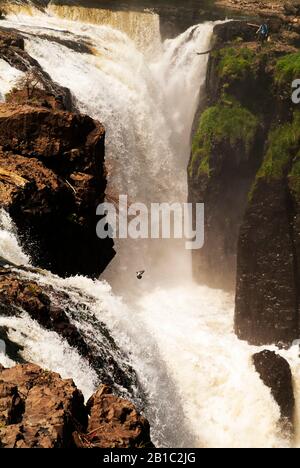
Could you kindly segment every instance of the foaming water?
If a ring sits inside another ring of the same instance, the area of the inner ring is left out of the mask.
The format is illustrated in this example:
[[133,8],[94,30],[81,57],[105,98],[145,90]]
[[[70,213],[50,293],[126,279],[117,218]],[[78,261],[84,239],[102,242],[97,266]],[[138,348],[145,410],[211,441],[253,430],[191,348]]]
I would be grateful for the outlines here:
[[[107,199],[115,201],[120,193],[129,195],[129,204],[136,201],[148,204],[156,202],[185,202],[187,198],[187,183],[186,170],[190,149],[189,143],[192,125],[198,102],[200,90],[206,75],[207,56],[200,56],[195,52],[208,49],[214,23],[207,23],[192,27],[176,38],[162,43],[151,58],[139,51],[135,43],[125,33],[107,26],[98,26],[73,22],[52,17],[28,17],[20,15],[2,23],[8,27],[14,26],[27,33],[26,49],[36,59],[55,81],[71,90],[81,111],[103,122],[106,128],[106,157],[108,172]],[[149,281],[170,280],[170,271],[177,280],[177,267],[183,268],[186,276],[191,276],[191,267],[184,248],[178,244],[149,246],[147,242],[140,241],[129,245],[128,240],[116,242],[118,255],[106,273],[106,278],[120,290],[127,286],[127,278],[134,278],[136,270],[145,268],[147,257],[147,271],[150,275]],[[51,40],[51,36],[61,38],[67,37],[77,41],[88,41],[95,54],[80,54],[63,45]],[[174,249],[178,250],[174,268],[167,267],[172,261]],[[122,271],[121,275],[116,275],[115,271]],[[48,38],[43,37],[46,31]]]
[[232,332],[233,314],[232,298],[223,292],[191,284],[189,287],[180,287],[170,290],[158,290],[143,298],[140,302],[144,310],[144,317],[147,328],[155,336],[163,360],[167,362],[172,377],[180,386],[180,395],[185,412],[197,437],[197,445],[205,447],[274,447],[288,444],[280,436],[277,426],[279,415],[279,409],[272,398],[269,390],[262,383],[254,369],[251,360],[254,349],[239,341]]
[[4,102],[5,100],[5,96],[13,87],[15,83],[18,79],[20,79],[23,74],[23,73],[9,65],[7,62],[0,58],[0,102]]
[[[182,245],[167,247],[168,257],[165,270],[159,265],[162,280],[160,289],[155,286],[156,272],[140,284],[128,301],[128,279],[118,263],[112,266],[112,277],[125,277],[121,290],[124,297],[116,296],[107,281],[95,281],[80,277],[62,279],[48,273],[43,274],[21,273],[45,285],[51,285],[54,289],[68,293],[71,305],[78,304],[71,318],[95,343],[99,342],[98,323],[104,322],[121,349],[126,351],[126,357],[116,353],[114,357],[122,365],[124,360],[133,366],[147,397],[144,410],[151,423],[153,440],[160,447],[289,447],[298,442],[298,414],[296,442],[283,438],[278,426],[279,410],[268,388],[264,386],[253,366],[251,357],[258,349],[239,341],[233,333],[233,298],[225,293],[194,284],[186,272],[190,270],[190,256],[183,252]],[[189,141],[192,123],[199,98],[199,89],[205,80],[207,57],[195,53],[209,48],[213,25],[209,23],[191,28],[179,37],[160,45],[155,55],[144,54],[125,33],[108,26],[77,23],[54,17],[32,17],[16,16],[3,22],[4,26],[17,28],[26,33],[26,47],[55,81],[70,88],[77,100],[79,110],[103,121],[107,130],[107,155],[109,176],[109,197],[126,192],[133,201],[185,201],[187,196],[186,167],[190,149]],[[37,352],[29,355],[30,359],[54,370],[58,368],[58,359],[39,349],[40,341],[38,332],[29,336],[30,350],[36,346]],[[80,54],[43,36],[46,31],[48,36],[69,37],[92,44],[94,54]],[[292,365],[297,399],[299,395],[299,363],[296,347],[283,353]],[[7,252],[17,250],[19,261],[21,254],[15,232],[7,224],[8,234]],[[142,250],[139,246],[128,255],[120,248],[119,255],[125,264],[139,256]],[[150,252],[156,264],[163,252],[161,245]],[[61,360],[61,372],[67,377],[75,371]],[[91,392],[93,385],[86,389],[81,372],[77,380],[86,393]],[[52,335],[43,335],[43,347],[54,341]],[[60,357],[62,343],[51,346],[54,356],[56,345]],[[167,276],[173,276],[173,286],[168,285]],[[82,305],[89,312],[82,315]],[[21,316],[20,320],[28,321],[28,317]]]
[[[182,35],[171,41],[167,41],[151,60],[137,50],[135,43],[125,34],[108,26],[96,26],[52,18],[45,15],[33,17],[19,15],[1,23],[7,27],[15,27],[23,31],[34,33],[29,35],[26,44],[27,51],[38,61],[54,80],[65,86],[69,87],[76,98],[80,110],[102,121],[107,129],[107,158],[109,168],[113,174],[113,180],[109,180],[109,191],[112,195],[119,192],[126,193],[133,199],[141,201],[149,199],[153,202],[160,199],[168,200],[171,193],[174,200],[185,197],[186,189],[186,174],[184,166],[188,157],[190,132],[199,94],[199,82],[204,81],[207,57],[197,56],[196,51],[208,46],[212,32],[213,24],[206,24],[192,28]],[[62,38],[66,38],[66,29],[68,36],[78,41],[87,40],[93,46],[94,54],[80,54],[58,43],[39,37],[41,33]],[[173,176],[176,170],[178,175],[176,182]]]
[[16,228],[14,224],[9,216],[4,209],[0,209],[0,257],[12,262],[17,265],[28,265],[30,261],[28,256],[24,253],[17,237],[17,233]]
[[[126,305],[123,299],[114,295],[108,283],[80,277],[63,279],[50,275],[40,276],[29,273],[30,278],[72,295],[73,299],[83,301],[97,320],[105,323],[121,349],[126,349],[130,361],[138,375],[139,379],[147,394],[147,403],[144,410],[152,425],[152,436],[157,446],[174,447],[236,447],[289,447],[294,443],[282,436],[278,423],[280,413],[269,389],[262,383],[252,364],[252,354],[260,350],[238,340],[232,331],[233,315],[233,298],[223,292],[191,284],[169,289],[157,289],[140,297],[135,304]],[[295,377],[300,373],[294,349],[282,353],[290,361]]]
[[138,49],[149,56],[161,49],[160,32],[160,24],[159,15],[149,10],[139,11],[114,11],[103,8],[89,8],[82,6],[59,5],[50,3],[43,13],[35,7],[33,3],[29,2],[27,4],[8,2],[2,6],[10,17],[15,18],[31,18],[34,22],[38,18],[45,23],[47,16],[50,20],[54,17],[75,22],[85,23],[91,25],[105,25],[125,33],[128,37],[134,41]]
[[[45,330],[34,321],[23,311],[18,317],[0,317],[0,327],[6,327],[8,330],[9,339],[23,347],[22,356],[26,361],[35,363],[43,368],[59,373],[64,378],[72,378],[77,386],[80,388],[86,398],[89,398],[96,388],[98,380],[96,374],[90,367],[86,360],[81,357],[77,351],[72,348],[54,332]],[[0,352],[0,363],[6,367],[12,367],[16,363],[4,354]]]
[[[233,315],[233,301],[231,296],[223,292],[188,283],[175,288],[156,289],[149,293],[145,293],[133,304],[127,306],[122,298],[115,295],[107,282],[88,279],[80,276],[64,279],[46,272],[42,274],[22,271],[21,275],[69,296],[69,305],[78,304],[78,318],[73,316],[73,320],[97,342],[97,323],[104,322],[120,348],[126,350],[128,362],[136,371],[141,385],[146,391],[147,399],[144,411],[152,426],[152,437],[158,447],[290,447],[294,442],[283,438],[278,425],[280,413],[270,391],[261,381],[253,366],[251,357],[258,349],[238,340],[232,331]],[[43,367],[58,372],[64,377],[72,377],[87,399],[99,382],[95,373],[84,360],[55,333],[44,330],[24,313],[17,317],[0,317],[0,326],[8,327],[10,339],[24,346],[22,357]],[[296,384],[296,398],[299,394],[298,386],[300,369],[297,346],[287,351],[280,351],[290,362]],[[7,366],[13,365],[12,361],[0,351],[0,362]],[[15,233],[10,231],[10,251],[18,242]],[[84,308],[89,311],[89,318],[83,316],[80,312]],[[90,328],[90,317],[93,318],[94,328]],[[123,361],[124,357],[116,355],[116,360]],[[298,432],[294,446],[298,444]]]

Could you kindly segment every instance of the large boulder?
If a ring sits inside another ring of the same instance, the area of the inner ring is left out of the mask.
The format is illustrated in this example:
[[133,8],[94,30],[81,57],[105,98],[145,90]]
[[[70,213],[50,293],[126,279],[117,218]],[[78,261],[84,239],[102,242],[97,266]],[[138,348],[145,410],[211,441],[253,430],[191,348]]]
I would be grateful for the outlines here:
[[89,400],[87,406],[90,415],[88,425],[89,440],[92,445],[104,448],[112,447],[117,448],[134,448],[149,447],[153,446],[150,437],[150,427],[148,421],[142,416],[137,411],[133,404],[126,400],[119,398],[112,394],[111,389],[106,386],[101,386]]
[[272,395],[279,406],[281,414],[281,421],[284,425],[286,429],[292,429],[293,425],[293,420],[295,405],[295,401],[293,389],[292,376],[290,367],[287,361],[279,355],[271,351],[266,350],[253,355],[253,359],[254,365],[261,378],[265,385],[271,389]]
[[70,448],[75,446],[72,435],[75,430],[84,430],[87,425],[87,415],[84,405],[83,395],[75,386],[72,380],[62,380],[58,374],[46,371],[32,364],[27,364],[8,369],[1,368],[0,373],[0,447],[5,448]]
[[6,370],[0,365],[0,448],[130,448],[151,447],[150,431],[148,421],[138,413],[132,404],[113,395],[108,387],[101,385],[85,407],[82,393],[78,390],[72,380],[64,380],[56,373],[44,370],[34,364],[23,364]]
[[19,234],[34,262],[39,265],[61,275],[81,274],[95,276],[102,272],[114,255],[112,241],[98,239],[96,235],[96,206],[103,202],[106,184],[104,161],[104,148],[105,132],[103,126],[89,117],[56,109],[29,105],[1,104],[0,112],[0,205],[10,213],[19,230]]

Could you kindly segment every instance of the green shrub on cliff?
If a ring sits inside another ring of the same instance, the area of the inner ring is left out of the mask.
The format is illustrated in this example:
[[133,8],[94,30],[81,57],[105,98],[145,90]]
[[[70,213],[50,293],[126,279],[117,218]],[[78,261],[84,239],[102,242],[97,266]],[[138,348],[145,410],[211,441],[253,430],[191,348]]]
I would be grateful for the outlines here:
[[254,51],[246,47],[240,48],[224,48],[215,53],[220,57],[220,61],[218,67],[218,72],[221,78],[236,79],[241,79],[245,78],[248,74],[253,72],[254,67],[255,55]]
[[241,106],[237,101],[231,100],[227,96],[226,101],[205,110],[201,116],[196,134],[193,139],[192,148],[192,156],[189,171],[190,176],[210,175],[210,158],[214,144],[228,140],[230,145],[234,150],[235,145],[240,141],[244,144],[245,152],[248,153],[254,138],[258,124],[258,119],[249,111]]
[[292,81],[297,78],[300,78],[300,52],[296,52],[298,53],[289,54],[279,59],[278,60],[275,67],[275,82],[278,84],[282,84],[289,83],[289,86],[291,86]]
[[265,177],[269,179],[278,179],[282,178],[288,169],[292,158],[299,148],[300,138],[300,112],[296,111],[294,115],[293,121],[272,129],[269,134],[266,153],[261,167],[257,175],[257,178]]

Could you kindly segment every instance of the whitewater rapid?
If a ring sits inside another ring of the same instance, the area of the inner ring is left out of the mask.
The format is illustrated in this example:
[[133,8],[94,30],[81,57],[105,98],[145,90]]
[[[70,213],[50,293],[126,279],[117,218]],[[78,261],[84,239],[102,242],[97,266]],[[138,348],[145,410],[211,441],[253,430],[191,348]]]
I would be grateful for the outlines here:
[[[159,288],[150,280],[129,302],[124,288],[123,297],[115,295],[107,281],[94,281],[81,277],[62,279],[54,275],[26,273],[30,278],[69,293],[74,303],[82,301],[96,322],[103,321],[135,370],[147,397],[144,412],[151,422],[153,440],[158,446],[173,447],[288,447],[298,445],[300,421],[297,407],[296,441],[284,439],[278,427],[279,410],[268,388],[264,386],[253,366],[251,357],[258,349],[238,340],[233,332],[234,299],[231,295],[194,284],[190,274],[190,257],[175,250],[166,275],[173,275],[173,282],[162,281]],[[209,23],[191,28],[176,39],[160,43],[155,51],[136,43],[134,34],[116,29],[119,23],[114,17],[113,24],[99,25],[70,21],[53,16],[53,11],[47,16],[13,15],[3,22],[4,26],[17,28],[25,34],[27,50],[58,83],[71,89],[80,110],[103,122],[107,130],[106,148],[109,173],[108,196],[126,192],[135,201],[185,201],[187,196],[186,168],[190,150],[190,133],[199,98],[199,91],[205,79],[207,58],[195,53],[209,48],[213,25]],[[97,376],[85,361],[53,332],[43,330],[23,313],[17,318],[0,318],[0,325],[8,326],[10,338],[23,344],[25,358],[72,378],[88,397],[97,384]],[[30,261],[19,244],[16,231],[8,216],[2,212],[0,226],[0,253],[17,263],[27,265]],[[300,369],[298,350],[296,346],[282,353],[292,366],[297,405],[299,401]],[[94,53],[78,53],[52,39],[67,37],[90,45]],[[157,31],[157,16],[147,14],[147,30]],[[90,321],[78,315],[78,326],[92,334]],[[0,362],[12,366],[7,357],[0,353]],[[112,276],[123,275],[115,263]],[[94,331],[95,343],[99,338]]]
[[[238,340],[232,331],[233,315],[233,301],[231,296],[223,292],[189,283],[168,289],[157,289],[143,295],[134,305],[128,306],[124,299],[114,295],[108,283],[81,277],[63,279],[49,273],[42,274],[22,273],[26,278],[37,281],[42,285],[51,285],[55,291],[62,291],[70,295],[75,303],[85,305],[95,322],[103,320],[121,349],[125,349],[130,363],[134,368],[147,395],[147,404],[144,410],[152,425],[152,438],[158,446],[173,447],[289,447],[294,443],[284,439],[277,424],[280,416],[279,409],[272,397],[269,389],[265,387],[254,369],[251,359],[252,354],[259,350]],[[84,359],[54,332],[44,330],[25,313],[21,313],[19,317],[0,317],[0,326],[8,326],[10,339],[24,347],[23,358],[59,373],[65,378],[72,377],[87,399],[99,383],[95,373]],[[7,258],[22,263],[25,258],[16,235],[16,231],[8,216],[1,212],[0,246],[5,238]],[[300,369],[297,346],[281,353],[290,361],[295,381],[296,398],[299,394]],[[0,362],[7,367],[15,364],[0,351]],[[79,327],[83,330],[90,325],[80,317]]]

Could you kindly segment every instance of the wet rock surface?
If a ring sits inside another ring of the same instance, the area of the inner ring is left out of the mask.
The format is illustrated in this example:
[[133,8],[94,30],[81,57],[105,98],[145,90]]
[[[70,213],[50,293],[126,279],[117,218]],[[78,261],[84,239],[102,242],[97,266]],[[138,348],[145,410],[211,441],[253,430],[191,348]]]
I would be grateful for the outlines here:
[[118,448],[140,448],[153,447],[150,437],[150,427],[148,421],[142,416],[137,411],[133,404],[112,394],[111,389],[106,386],[101,386],[89,400],[87,406],[89,413],[88,429],[89,441],[92,445],[107,448],[111,447]]
[[0,366],[0,448],[105,448],[109,447],[136,448],[152,445],[150,440],[149,425],[143,416],[137,413],[133,405],[129,402],[116,397],[111,394],[108,387],[102,386],[91,398],[85,407],[82,392],[77,389],[72,380],[63,380],[58,374],[44,370],[34,364],[24,364],[7,369]]
[[281,421],[286,429],[293,429],[293,419],[295,407],[295,402],[292,379],[291,369],[287,361],[279,355],[274,352],[266,350],[253,355],[253,361],[256,369],[265,385],[271,389],[272,395],[279,406],[281,414]]
[[87,427],[87,415],[85,411],[83,396],[71,380],[62,380],[59,375],[44,370],[32,364],[17,366],[11,369],[0,369],[0,419],[1,423],[0,434],[0,443],[3,448],[69,448],[74,446],[72,435],[75,429]]
[[299,306],[298,302],[299,286],[299,273],[296,267],[299,258],[296,247],[299,242],[299,232],[294,230],[292,221],[295,214],[291,197],[285,179],[271,182],[260,180],[250,203],[246,211],[239,238],[238,251],[237,282],[236,308],[235,315],[235,328],[237,335],[251,343],[259,345],[283,342],[290,345],[299,335]]
[[103,202],[106,184],[104,162],[104,146],[105,132],[102,125],[86,116],[32,105],[0,104],[0,205],[9,212],[16,224],[21,235],[27,233],[22,239],[27,250],[36,264],[61,275],[80,274],[95,276],[101,273],[114,255],[111,240],[98,240],[95,230],[97,221],[96,214],[97,205]]
[[8,210],[18,228],[28,252],[35,263],[60,275],[82,274],[90,276],[98,276],[114,256],[113,245],[110,240],[101,241],[96,235],[96,207],[103,202],[106,185],[105,156],[105,130],[101,124],[88,117],[75,112],[75,106],[70,92],[53,81],[37,62],[25,51],[24,38],[20,33],[0,27],[0,57],[23,74],[16,86],[6,97],[6,104],[0,104],[0,206]]

